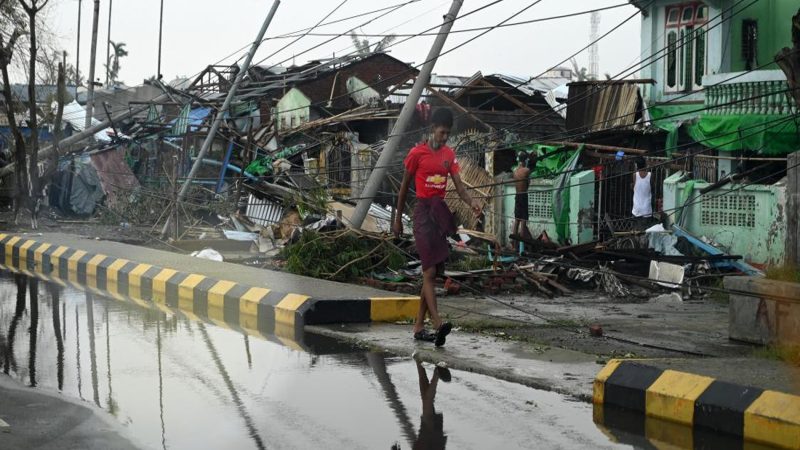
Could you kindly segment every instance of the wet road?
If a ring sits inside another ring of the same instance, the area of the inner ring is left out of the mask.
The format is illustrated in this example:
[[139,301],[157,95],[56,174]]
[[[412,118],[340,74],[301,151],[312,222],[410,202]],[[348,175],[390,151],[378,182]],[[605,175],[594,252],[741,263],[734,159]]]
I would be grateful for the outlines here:
[[631,448],[611,442],[592,421],[592,405],[567,400],[559,395],[470,373],[443,370],[411,360],[357,350],[337,343],[309,336],[311,352],[296,350],[289,346],[158,309],[106,298],[78,290],[4,273],[0,275],[0,369],[21,383],[94,403],[115,417],[142,448],[373,448],[396,449],[423,448]]

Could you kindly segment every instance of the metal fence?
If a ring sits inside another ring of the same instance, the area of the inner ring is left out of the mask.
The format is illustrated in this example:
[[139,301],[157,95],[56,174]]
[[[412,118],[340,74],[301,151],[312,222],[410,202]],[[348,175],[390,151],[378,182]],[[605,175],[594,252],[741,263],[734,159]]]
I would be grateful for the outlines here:
[[[626,161],[606,160],[600,163],[600,177],[596,182],[595,203],[597,211],[597,221],[604,221],[607,214],[615,231],[632,231],[635,222],[632,217],[634,172],[636,169],[634,161]],[[654,212],[661,209],[663,194],[663,182],[669,175],[668,158],[660,157],[645,157],[651,176],[651,180]],[[604,229],[601,225],[598,229]]]

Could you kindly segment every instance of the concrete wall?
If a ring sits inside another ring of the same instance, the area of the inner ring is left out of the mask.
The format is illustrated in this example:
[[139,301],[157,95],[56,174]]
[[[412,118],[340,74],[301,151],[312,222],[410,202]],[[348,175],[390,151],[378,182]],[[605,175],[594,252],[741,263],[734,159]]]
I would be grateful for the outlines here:
[[724,288],[737,292],[730,294],[729,311],[729,338],[762,345],[770,344],[795,345],[800,344],[800,284],[770,280],[758,277],[731,276],[724,279]]
[[[589,242],[593,239],[594,233],[592,218],[595,194],[594,172],[590,170],[575,174],[570,178],[569,219],[569,238],[573,244]],[[534,238],[538,237],[542,232],[546,232],[550,239],[557,239],[557,233],[553,213],[553,186],[554,180],[544,179],[532,179],[529,191],[529,219],[528,226]],[[513,228],[515,188],[513,184],[505,184],[503,188],[502,207],[500,211],[503,226],[498,228],[500,242],[504,243],[508,242],[508,236]]]
[[[773,185],[729,185],[699,197],[699,191],[710,184],[705,182],[696,182],[690,195],[689,205],[685,211],[684,227],[693,234],[710,239],[731,254],[742,255],[746,261],[758,265],[779,265],[783,263],[785,250],[786,223],[785,208],[785,180]],[[664,180],[664,210],[670,212],[674,222],[677,218],[677,208],[683,205],[688,183],[678,181],[684,172],[679,172]]]

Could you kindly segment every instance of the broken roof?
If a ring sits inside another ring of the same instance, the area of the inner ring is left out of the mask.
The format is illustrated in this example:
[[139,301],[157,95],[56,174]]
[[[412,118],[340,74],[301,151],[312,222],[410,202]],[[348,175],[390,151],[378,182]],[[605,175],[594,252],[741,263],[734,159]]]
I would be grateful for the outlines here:
[[384,53],[375,53],[368,56],[351,61],[339,67],[316,67],[312,69],[306,69],[315,71],[316,75],[294,83],[294,87],[302,91],[312,103],[331,102],[327,107],[338,108],[345,108],[349,106],[349,96],[347,96],[347,79],[354,76],[369,86],[383,96],[387,95],[391,88],[417,75],[419,71],[410,65]]
[[503,74],[494,74],[490,76],[498,79],[530,96],[537,94],[544,94],[561,86],[568,84],[571,80],[567,78],[558,77],[536,78],[522,78],[515,76]]

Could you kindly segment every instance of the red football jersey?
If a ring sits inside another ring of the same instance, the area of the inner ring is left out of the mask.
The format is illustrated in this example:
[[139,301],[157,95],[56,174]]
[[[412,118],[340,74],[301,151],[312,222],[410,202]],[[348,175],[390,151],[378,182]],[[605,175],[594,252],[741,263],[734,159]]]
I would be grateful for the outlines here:
[[445,197],[448,175],[453,175],[459,173],[459,166],[454,151],[449,147],[445,145],[434,151],[427,143],[420,143],[411,150],[403,162],[407,171],[414,175],[417,198]]

